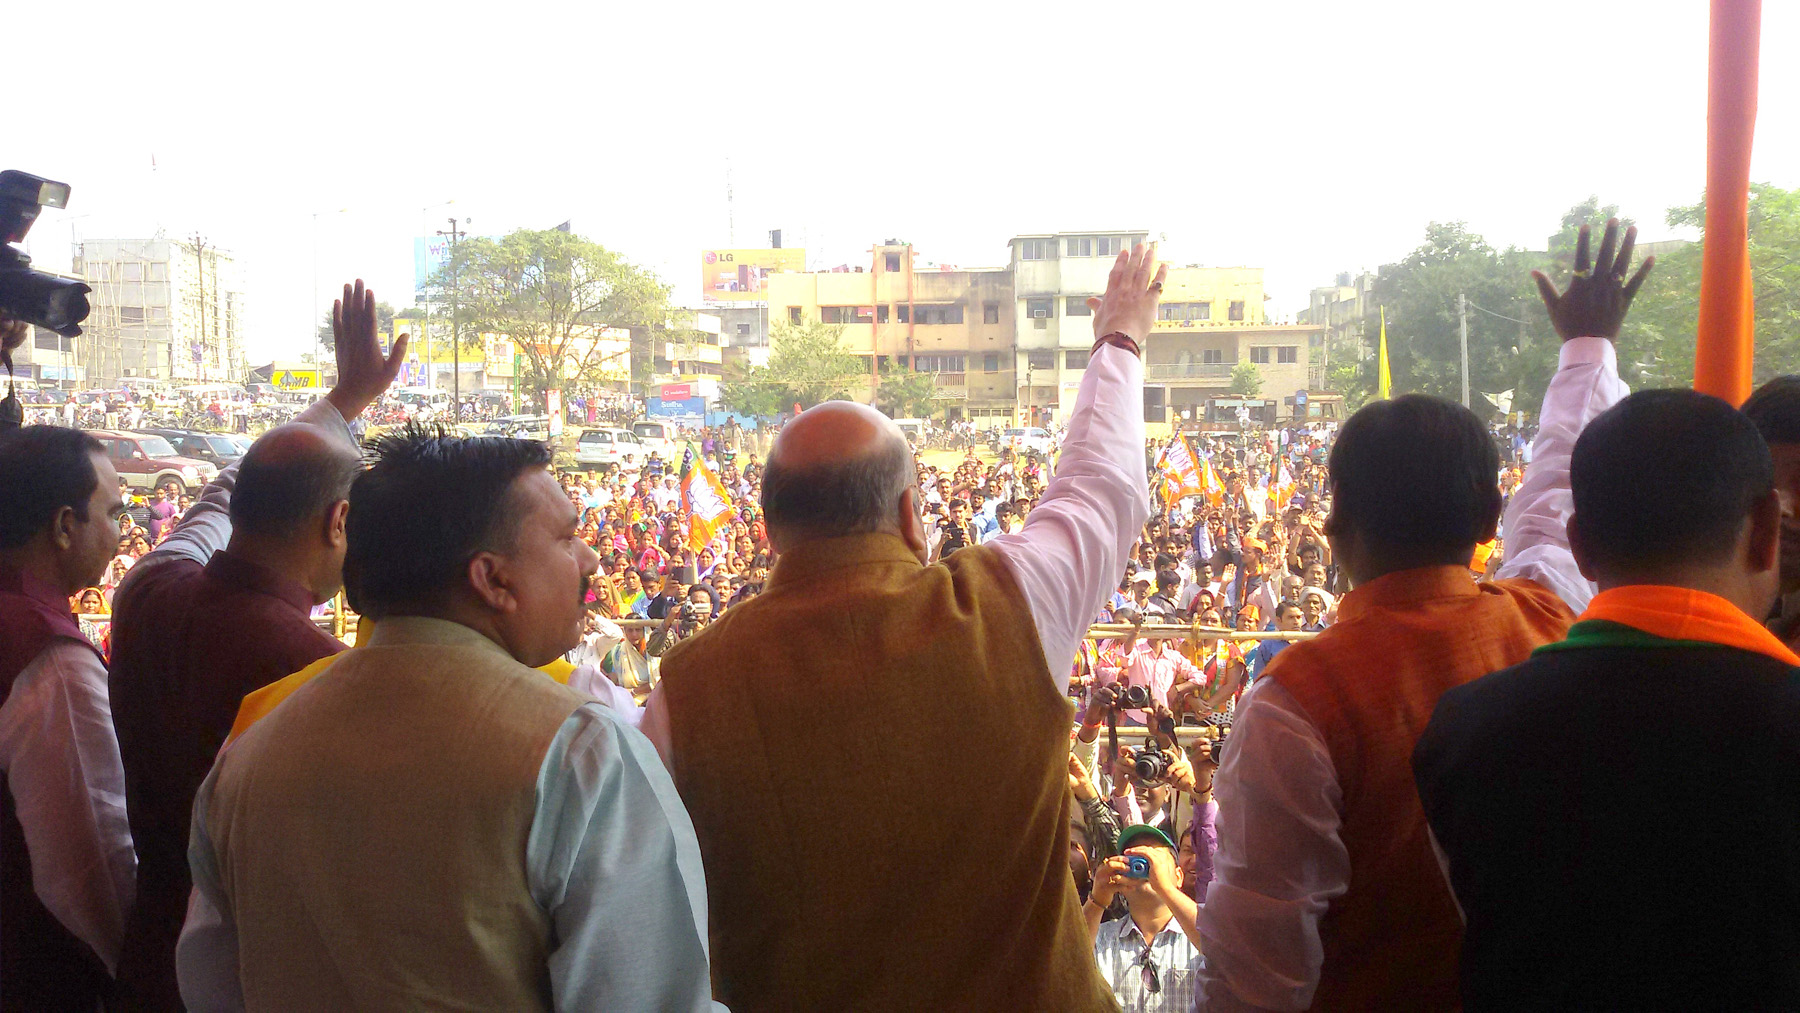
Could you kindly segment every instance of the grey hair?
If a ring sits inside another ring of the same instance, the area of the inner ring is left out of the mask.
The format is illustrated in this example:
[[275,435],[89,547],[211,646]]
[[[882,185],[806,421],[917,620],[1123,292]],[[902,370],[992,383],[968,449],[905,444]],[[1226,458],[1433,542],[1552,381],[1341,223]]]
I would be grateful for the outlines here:
[[813,537],[832,537],[880,531],[894,524],[897,502],[904,491],[917,483],[911,450],[902,438],[887,439],[876,450],[837,462],[801,469],[789,469],[773,456],[765,463],[760,500],[767,526],[801,532]]

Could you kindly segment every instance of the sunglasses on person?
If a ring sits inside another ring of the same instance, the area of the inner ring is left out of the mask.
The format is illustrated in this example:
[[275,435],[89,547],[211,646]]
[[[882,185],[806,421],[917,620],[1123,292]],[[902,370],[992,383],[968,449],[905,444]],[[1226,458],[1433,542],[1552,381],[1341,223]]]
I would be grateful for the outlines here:
[[1151,945],[1146,944],[1139,957],[1134,963],[1140,968],[1141,980],[1146,991],[1152,994],[1158,994],[1161,990],[1161,984],[1158,970],[1151,957]]

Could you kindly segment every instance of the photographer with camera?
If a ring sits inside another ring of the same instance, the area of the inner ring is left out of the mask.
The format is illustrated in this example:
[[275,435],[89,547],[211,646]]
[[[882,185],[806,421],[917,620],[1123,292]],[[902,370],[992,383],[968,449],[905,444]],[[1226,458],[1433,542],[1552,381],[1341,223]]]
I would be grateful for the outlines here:
[[[1202,960],[1196,923],[1198,907],[1185,888],[1174,839],[1157,827],[1142,824],[1125,827],[1117,841],[1118,854],[1101,862],[1095,870],[1092,890],[1083,910],[1093,936],[1097,966],[1125,1013],[1188,1009],[1192,1001]],[[1128,916],[1102,923],[1102,914],[1115,897],[1124,897]]]
[[676,643],[694,635],[710,623],[716,612],[714,588],[709,584],[696,582],[687,587],[684,601],[668,609],[661,626],[651,635],[647,654],[658,658]]

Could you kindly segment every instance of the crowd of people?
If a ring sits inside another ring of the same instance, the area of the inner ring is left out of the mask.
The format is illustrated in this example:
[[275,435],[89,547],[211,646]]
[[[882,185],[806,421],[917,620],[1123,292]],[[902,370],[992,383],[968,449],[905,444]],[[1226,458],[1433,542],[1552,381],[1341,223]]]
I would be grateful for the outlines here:
[[[633,472],[557,472],[545,444],[397,425],[361,447],[352,427],[394,382],[406,345],[381,353],[372,292],[348,285],[334,315],[340,382],[322,401],[264,435],[194,501],[167,490],[133,504],[98,447],[76,430],[38,424],[0,435],[0,762],[0,1005],[24,1009],[453,1008],[1142,1010],[1790,1008],[1800,1002],[1794,862],[1800,662],[1789,646],[1800,614],[1800,379],[1775,380],[1740,409],[1689,391],[1626,391],[1612,342],[1650,263],[1629,273],[1636,232],[1609,225],[1594,256],[1584,227],[1568,287],[1537,279],[1563,348],[1533,439],[1493,429],[1461,406],[1413,394],[1370,404],[1340,425],[1146,439],[1141,352],[1166,276],[1148,248],[1125,250],[1093,307],[1096,343],[1056,452],[917,454],[894,423],[865,405],[830,401],[790,419],[763,456],[714,431]],[[349,650],[313,620],[341,588],[359,618]],[[1668,893],[1668,860],[1697,848],[1711,859],[1695,890]]]

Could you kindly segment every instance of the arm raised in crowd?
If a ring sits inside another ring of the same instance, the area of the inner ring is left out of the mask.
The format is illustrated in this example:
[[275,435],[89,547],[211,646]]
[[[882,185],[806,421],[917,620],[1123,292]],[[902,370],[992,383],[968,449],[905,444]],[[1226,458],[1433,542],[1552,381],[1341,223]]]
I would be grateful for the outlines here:
[[[388,357],[382,355],[377,334],[375,294],[359,281],[345,286],[343,299],[334,302],[332,323],[339,381],[330,392],[296,417],[295,423],[315,427],[335,442],[354,449],[355,442],[348,425],[393,382],[405,357],[408,337],[401,334]],[[132,569],[132,575],[165,560],[184,559],[205,564],[215,552],[226,547],[231,537],[230,505],[239,470],[235,462],[208,484],[173,534]]]
[[1568,547],[1567,524],[1573,510],[1568,471],[1573,447],[1587,423],[1628,395],[1630,389],[1618,378],[1615,341],[1631,301],[1655,262],[1648,257],[1628,282],[1626,276],[1636,239],[1635,226],[1626,230],[1622,244],[1617,244],[1618,221],[1609,219],[1597,257],[1589,264],[1589,227],[1582,226],[1578,238],[1574,275],[1562,294],[1541,271],[1532,274],[1562,342],[1558,370],[1546,392],[1532,458],[1522,485],[1513,495],[1505,516],[1506,558],[1497,575],[1501,579],[1526,577],[1554,591],[1573,612],[1583,611],[1595,588],[1580,572]]
[[[988,543],[1005,557],[1033,613],[1049,669],[1060,693],[1065,690],[1076,648],[1099,605],[1125,565],[1128,549],[1151,513],[1143,466],[1142,360],[1127,344],[1097,340],[1072,411],[1055,474],[1021,531],[992,538]],[[1092,301],[1096,339],[1122,333],[1135,344],[1145,341],[1153,325],[1166,267],[1154,267],[1153,248],[1140,246],[1121,253],[1113,268],[1104,297]]]

